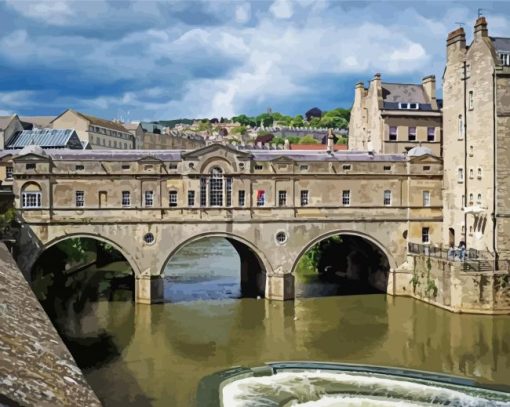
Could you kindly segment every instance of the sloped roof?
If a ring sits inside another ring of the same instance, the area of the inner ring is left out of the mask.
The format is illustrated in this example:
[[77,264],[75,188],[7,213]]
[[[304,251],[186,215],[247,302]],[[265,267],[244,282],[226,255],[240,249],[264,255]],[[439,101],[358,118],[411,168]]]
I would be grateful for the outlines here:
[[384,82],[381,84],[382,88],[382,93],[383,101],[387,102],[406,103],[417,103],[424,104],[429,103],[425,93],[422,85],[416,84],[409,84],[387,83]]
[[57,117],[55,116],[20,116],[20,120],[24,122],[31,123],[34,127],[43,128],[50,128],[51,126],[51,122]]
[[0,116],[0,129],[4,129],[8,126],[12,119],[13,119],[14,115],[10,115],[12,116]]
[[24,130],[13,137],[6,146],[7,149],[16,149],[23,148],[30,145],[36,145],[45,148],[62,148],[69,147],[78,149],[83,148],[81,143],[74,129],[36,129],[32,130]]
[[104,119],[89,115],[78,112],[75,113],[77,113],[85,118],[92,124],[102,127],[119,131],[126,133],[130,133],[129,132],[121,123],[119,123],[105,119]]
[[[291,144],[290,146],[290,150],[312,151],[326,151],[327,149],[327,145],[321,144]],[[334,151],[344,151],[348,149],[348,146],[345,144],[335,144],[333,147]]]
[[498,37],[490,37],[493,43],[494,47],[496,51],[510,52],[510,38]]

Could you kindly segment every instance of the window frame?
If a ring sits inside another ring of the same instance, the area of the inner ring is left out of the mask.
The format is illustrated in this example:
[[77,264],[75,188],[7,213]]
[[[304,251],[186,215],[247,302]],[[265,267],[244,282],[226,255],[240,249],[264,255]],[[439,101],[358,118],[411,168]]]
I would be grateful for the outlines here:
[[121,191],[121,204],[122,208],[130,208],[131,206],[131,191]]
[[246,203],[246,194],[245,190],[238,190],[238,206],[240,207],[244,207]]
[[287,205],[287,191],[285,190],[279,190],[278,193],[278,206],[281,207],[286,207]]
[[300,193],[300,205],[303,206],[308,206],[309,204],[309,190],[301,190]]
[[342,190],[342,206],[346,206],[346,207],[350,206],[351,200],[351,191],[349,190]]
[[430,227],[422,227],[422,243],[425,244],[429,244],[430,242]]
[[150,190],[146,190],[148,191],[144,191],[144,207],[149,208],[155,207],[154,206],[154,191]]
[[430,191],[426,190],[422,192],[422,201],[423,207],[430,207],[431,205],[431,196]]
[[[22,200],[21,198],[22,208],[24,209],[41,208],[42,206],[42,196],[41,191],[25,191],[27,192],[22,192]],[[33,198],[35,198],[35,201],[32,201]],[[30,201],[31,204],[29,204],[29,199]]]
[[[389,126],[389,141],[397,141],[398,139],[398,126]],[[395,129],[395,132],[393,133],[392,134],[392,129]]]
[[178,192],[175,190],[170,190],[169,192],[168,190],[169,207],[177,207],[178,205]]
[[436,140],[435,133],[436,135],[436,127],[427,127],[427,141],[430,142],[435,142]]
[[262,207],[265,206],[265,190],[257,190],[256,206],[258,207]]
[[383,205],[386,206],[391,206],[392,204],[392,191],[390,190],[384,190],[383,197]]
[[85,205],[85,192],[82,190],[76,190],[75,193],[75,206],[78,207],[84,207]]
[[[409,126],[408,129],[408,141],[416,141],[417,134],[417,130],[416,126]],[[412,129],[414,129],[414,132],[412,132]]]
[[188,190],[187,201],[187,206],[190,207],[194,207],[195,205],[195,190]]

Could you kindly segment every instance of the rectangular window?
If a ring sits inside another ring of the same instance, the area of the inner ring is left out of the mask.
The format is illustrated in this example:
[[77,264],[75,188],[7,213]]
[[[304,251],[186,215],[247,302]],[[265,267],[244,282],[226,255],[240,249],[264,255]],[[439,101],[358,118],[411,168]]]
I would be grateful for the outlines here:
[[264,206],[265,204],[265,191],[263,190],[258,190],[257,192],[257,196],[256,203],[257,201],[257,206]]
[[154,196],[153,191],[145,191],[144,198],[145,196],[145,207],[152,207],[154,204]]
[[75,194],[75,203],[76,207],[83,207],[84,205],[84,191],[76,191]]
[[474,98],[473,91],[469,91],[468,101],[469,109],[469,110],[473,110],[474,106]]
[[200,180],[200,206],[203,207],[207,206],[207,180],[205,177],[201,177]]
[[75,170],[79,171],[84,170],[84,165],[76,165],[75,168]]
[[389,190],[385,190],[384,193],[384,206],[390,206],[391,204],[391,191]]
[[30,164],[26,164],[26,169],[29,170],[33,169],[34,171],[36,168],[36,164],[34,163],[28,163]]
[[195,192],[194,190],[190,190],[189,192],[188,190],[188,206],[190,207],[194,207],[195,205]]
[[13,179],[13,167],[11,166],[7,166],[6,169],[6,179],[9,180]]
[[226,188],[226,205],[227,207],[231,207],[232,205],[232,179],[231,177],[227,177],[225,181]]
[[383,169],[385,171],[391,171],[391,166],[384,166]]
[[503,66],[510,66],[510,53],[499,53],[499,58]]
[[300,198],[301,206],[307,206],[309,203],[309,191],[307,190],[303,190],[302,192],[301,190]]
[[429,227],[423,227],[422,230],[422,243],[428,243],[430,242]]
[[427,141],[431,142],[435,141],[435,127],[428,127],[427,130]]
[[23,192],[22,195],[22,207],[25,208],[36,208],[41,207],[41,192]]
[[464,180],[464,173],[463,168],[458,168],[457,176],[459,184],[460,182],[461,184]]
[[169,169],[173,170],[177,169],[178,166],[177,163],[172,163],[170,164],[169,165]]
[[131,206],[130,197],[130,191],[122,191],[122,207],[126,208]]
[[389,131],[389,140],[392,141],[397,141],[397,127],[395,126],[390,126]]
[[130,169],[130,165],[126,164],[125,164],[123,165],[122,166],[122,170],[128,170]]
[[459,115],[458,118],[458,140],[463,140],[464,136],[464,121],[462,115]]
[[423,171],[430,171],[431,167],[427,165],[428,166],[424,166],[422,167]]
[[287,192],[285,191],[279,191],[278,194],[278,206],[283,207],[281,206],[286,206],[287,202]]
[[342,192],[342,205],[345,206],[349,206],[350,204],[350,190],[345,190],[343,191]]
[[430,192],[428,191],[423,191],[423,206],[426,207],[430,207]]
[[301,171],[305,171],[308,170],[309,166],[308,168],[308,165],[300,165],[300,167],[299,167]]
[[409,127],[408,130],[408,140],[411,141],[416,141],[416,127]]
[[349,164],[345,165],[343,165],[342,168],[344,171],[351,170],[351,165]]
[[262,170],[263,168],[263,166],[261,165],[255,165],[255,170]]
[[245,205],[245,191],[243,190],[239,190],[238,193],[238,206],[240,207],[244,207]]
[[177,207],[177,191],[169,191],[169,206],[172,207]]

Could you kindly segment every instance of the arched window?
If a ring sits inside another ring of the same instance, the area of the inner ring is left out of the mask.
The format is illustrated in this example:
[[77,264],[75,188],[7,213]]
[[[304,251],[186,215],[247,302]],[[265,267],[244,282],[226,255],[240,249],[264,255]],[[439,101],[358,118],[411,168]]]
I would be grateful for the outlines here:
[[223,173],[221,169],[215,166],[210,172],[209,202],[210,206],[223,206]]
[[22,208],[39,208],[42,206],[41,201],[42,203],[41,194],[41,189],[39,185],[35,183],[31,182],[23,186],[22,190],[21,203]]

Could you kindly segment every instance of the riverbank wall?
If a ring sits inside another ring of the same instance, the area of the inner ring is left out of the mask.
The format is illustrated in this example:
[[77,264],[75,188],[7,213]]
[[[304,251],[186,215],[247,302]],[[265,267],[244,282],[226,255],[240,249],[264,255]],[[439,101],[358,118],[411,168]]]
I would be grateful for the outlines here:
[[66,347],[4,244],[0,242],[0,405],[15,406],[101,406],[100,401],[86,381],[84,376]]
[[510,276],[509,272],[493,271],[464,271],[463,263],[439,258],[430,257],[423,255],[408,255],[406,262],[393,273],[393,295],[409,296],[453,312],[464,313],[489,314],[510,314]]

